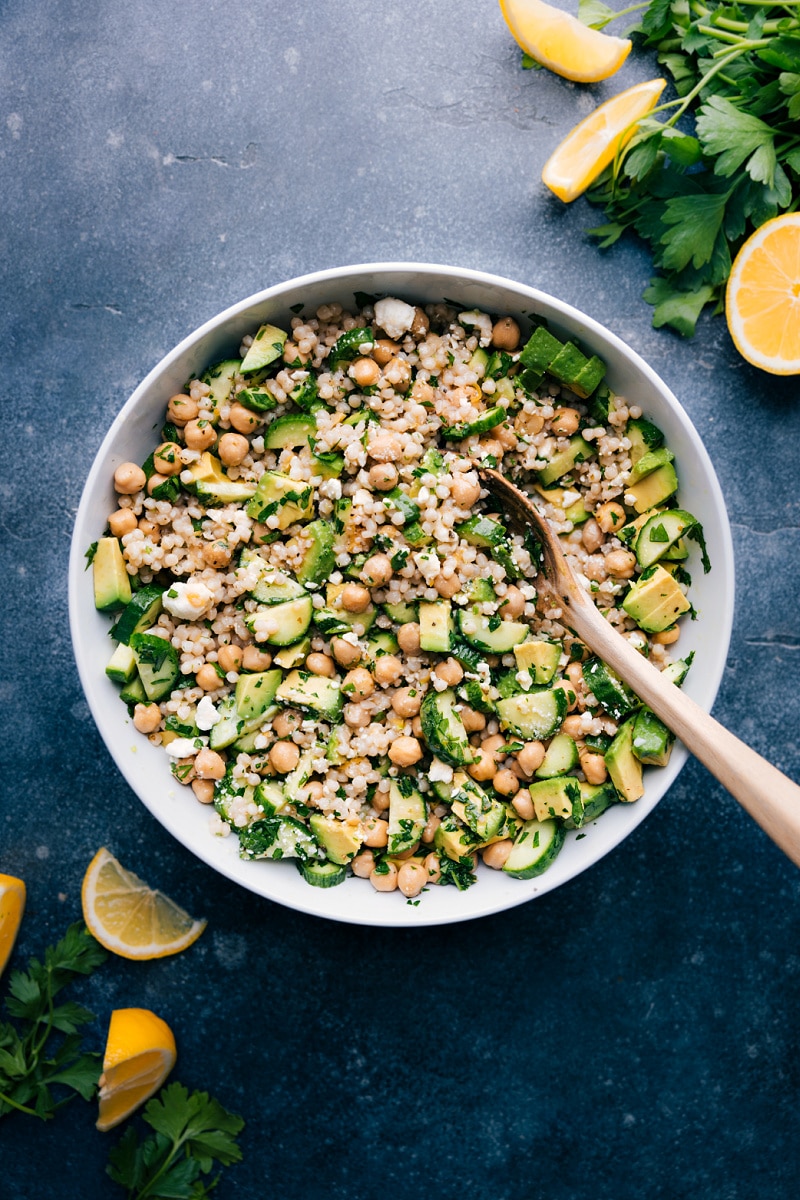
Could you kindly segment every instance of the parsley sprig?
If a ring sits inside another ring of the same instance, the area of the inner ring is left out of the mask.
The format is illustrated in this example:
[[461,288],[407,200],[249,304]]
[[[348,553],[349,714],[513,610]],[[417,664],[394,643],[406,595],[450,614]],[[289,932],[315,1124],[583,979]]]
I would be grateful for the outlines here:
[[13,1022],[0,1022],[0,1118],[15,1111],[46,1120],[77,1093],[89,1101],[95,1090],[100,1071],[98,1054],[82,1050],[78,1029],[94,1019],[93,1014],[79,1004],[69,1001],[56,1004],[56,996],[79,976],[87,976],[106,960],[107,954],[80,922],[70,925],[61,941],[46,949],[43,963],[32,957],[26,971],[15,970],[10,977],[5,1007]]
[[202,1091],[190,1093],[181,1083],[171,1083],[146,1105],[141,1117],[155,1131],[140,1142],[135,1126],[128,1126],[120,1141],[110,1152],[107,1172],[113,1181],[125,1188],[129,1200],[199,1200],[210,1195],[217,1182],[217,1178],[205,1182],[201,1176],[210,1174],[215,1162],[225,1167],[240,1161],[242,1156],[236,1138],[245,1122]]
[[[693,335],[700,314],[708,305],[721,312],[725,286],[736,251],[753,230],[782,211],[795,211],[800,202],[800,0],[784,0],[784,4],[755,0],[722,3],[717,0],[651,0],[623,11],[642,11],[641,24],[633,31],[655,54],[672,78],[678,98],[657,107],[587,194],[589,201],[604,208],[607,221],[589,232],[608,248],[630,229],[649,245],[657,272],[643,296],[654,308],[654,326],[668,326],[685,336]],[[586,23],[600,29],[620,15],[598,0],[582,0],[580,14]]]

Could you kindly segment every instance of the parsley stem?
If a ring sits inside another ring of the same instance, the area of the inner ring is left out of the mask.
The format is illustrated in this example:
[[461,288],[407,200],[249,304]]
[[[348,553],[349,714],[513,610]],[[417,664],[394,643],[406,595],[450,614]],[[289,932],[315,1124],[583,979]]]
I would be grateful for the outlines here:
[[[3,1093],[0,1093],[0,1102],[28,1115],[39,1117],[41,1115],[33,1109],[20,1103]],[[39,1119],[46,1119],[46,1116]]]

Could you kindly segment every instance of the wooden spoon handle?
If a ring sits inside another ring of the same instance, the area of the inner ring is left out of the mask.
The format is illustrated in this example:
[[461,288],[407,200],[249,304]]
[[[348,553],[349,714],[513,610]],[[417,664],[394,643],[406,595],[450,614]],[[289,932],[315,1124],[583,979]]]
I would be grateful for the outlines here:
[[717,722],[688,696],[668,680],[606,622],[591,602],[570,604],[564,619],[585,640],[598,655],[630,685],[637,694],[726,788],[794,863],[800,867],[800,787]]

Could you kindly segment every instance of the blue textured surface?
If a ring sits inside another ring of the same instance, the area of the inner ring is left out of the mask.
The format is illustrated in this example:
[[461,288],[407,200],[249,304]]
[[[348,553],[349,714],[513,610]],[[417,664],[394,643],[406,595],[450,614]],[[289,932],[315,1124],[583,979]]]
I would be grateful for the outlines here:
[[[104,843],[151,882],[210,919],[208,931],[186,955],[153,963],[111,962],[75,993],[99,1015],[91,1036],[100,1050],[112,1007],[149,1006],[169,1020],[179,1041],[179,1079],[210,1091],[247,1118],[244,1163],[226,1174],[217,1196],[463,1197],[467,1200],[779,1199],[795,1193],[800,1165],[798,1106],[798,873],[699,765],[691,762],[653,816],[615,853],[563,889],[521,909],[459,927],[413,932],[362,930],[303,917],[230,887],[171,841],[122,782],[94,729],[72,661],[66,611],[66,567],[72,518],[93,456],[109,423],[140,378],[181,337],[225,305],[294,274],[350,262],[423,259],[486,269],[546,289],[606,323],[644,356],[679,396],[706,442],[728,502],[738,564],[738,603],[731,655],[715,715],[789,774],[798,777],[798,384],[754,372],[735,354],[722,320],[703,320],[693,343],[654,330],[640,295],[650,273],[647,258],[632,242],[602,256],[582,232],[598,218],[582,201],[567,209],[543,190],[538,173],[555,144],[595,101],[654,73],[654,64],[639,53],[607,84],[582,89],[544,72],[523,72],[495,0],[313,4],[132,0],[5,0],[0,9],[0,108],[3,419],[3,799],[0,869],[25,878],[30,899],[14,962],[40,951],[80,914],[80,879],[93,852]],[[95,1133],[92,1107],[76,1100],[48,1127],[17,1115],[0,1123],[0,1194],[10,1200],[122,1195],[102,1174],[112,1136]]]

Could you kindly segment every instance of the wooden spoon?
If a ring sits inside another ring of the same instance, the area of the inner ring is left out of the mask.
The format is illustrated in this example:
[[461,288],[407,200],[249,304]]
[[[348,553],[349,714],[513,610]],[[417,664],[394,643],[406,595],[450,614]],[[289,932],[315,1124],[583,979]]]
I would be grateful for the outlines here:
[[643,657],[602,615],[569,567],[557,537],[529,497],[495,470],[475,464],[485,485],[521,527],[531,526],[543,549],[544,569],[549,585],[565,610],[563,620],[582,642],[620,676],[735,798],[796,865],[800,866],[800,787],[728,731]]

